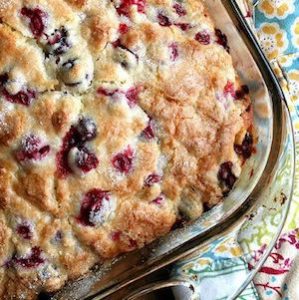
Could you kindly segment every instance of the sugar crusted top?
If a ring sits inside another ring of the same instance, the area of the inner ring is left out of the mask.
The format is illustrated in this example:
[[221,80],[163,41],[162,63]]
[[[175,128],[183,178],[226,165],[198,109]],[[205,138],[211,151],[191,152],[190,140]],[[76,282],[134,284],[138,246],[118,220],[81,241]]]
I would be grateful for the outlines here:
[[34,299],[39,290],[52,291],[60,289],[67,280],[78,278],[97,262],[139,248],[170,231],[175,222],[181,218],[196,218],[202,214],[204,207],[211,207],[219,202],[232,188],[240,173],[242,164],[251,154],[253,149],[252,126],[252,112],[247,87],[241,85],[233,67],[226,35],[216,28],[201,1],[122,0],[118,1],[76,0],[33,0],[15,1],[0,1],[0,251],[0,298]]

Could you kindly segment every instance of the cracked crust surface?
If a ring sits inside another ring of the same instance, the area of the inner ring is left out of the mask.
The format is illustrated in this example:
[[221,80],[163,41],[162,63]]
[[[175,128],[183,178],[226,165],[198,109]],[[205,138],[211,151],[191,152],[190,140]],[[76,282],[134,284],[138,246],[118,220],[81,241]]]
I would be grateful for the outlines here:
[[68,280],[77,278],[88,271],[95,263],[141,247],[170,231],[177,219],[182,215],[191,219],[201,215],[205,207],[210,207],[220,202],[240,175],[242,164],[250,155],[252,148],[252,113],[247,87],[241,85],[232,63],[226,38],[214,25],[202,1],[144,0],[134,1],[58,0],[52,1],[40,0],[0,1],[0,265],[0,299],[35,299],[40,291],[54,291],[60,289]]

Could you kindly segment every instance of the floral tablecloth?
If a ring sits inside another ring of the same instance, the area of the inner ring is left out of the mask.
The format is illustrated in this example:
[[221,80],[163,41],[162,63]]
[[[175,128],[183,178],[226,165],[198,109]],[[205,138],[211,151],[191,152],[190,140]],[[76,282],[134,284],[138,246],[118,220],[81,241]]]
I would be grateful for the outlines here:
[[254,12],[254,21],[257,35],[261,46],[271,63],[284,91],[292,117],[295,132],[297,161],[296,166],[295,193],[291,206],[284,232],[266,262],[257,275],[254,280],[254,284],[261,299],[270,299],[299,300],[299,182],[299,0],[260,0]]
[[[281,236],[267,260],[254,279],[252,283],[241,295],[238,300],[259,300],[299,300],[299,0],[237,0],[242,12],[255,32],[262,48],[269,60],[279,80],[285,94],[291,114],[295,132],[297,161],[296,168],[295,190],[287,221]],[[196,283],[198,299],[209,300],[225,300],[234,286],[240,285],[248,273],[252,263],[262,255],[265,249],[263,247],[256,252],[252,260],[247,261],[241,247],[236,241],[234,234],[217,240],[204,251],[191,256],[184,260],[177,263],[173,273],[175,277],[187,277]],[[252,238],[262,239],[263,231],[255,233]],[[268,227],[267,221],[262,219],[264,229]],[[178,299],[185,299],[181,294]]]

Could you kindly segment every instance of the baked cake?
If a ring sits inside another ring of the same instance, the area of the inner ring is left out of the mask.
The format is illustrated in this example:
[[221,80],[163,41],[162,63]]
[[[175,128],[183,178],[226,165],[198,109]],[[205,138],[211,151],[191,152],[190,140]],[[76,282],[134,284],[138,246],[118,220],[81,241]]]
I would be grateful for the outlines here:
[[251,154],[253,146],[252,128],[252,112],[247,86],[241,85],[233,66],[226,36],[215,27],[202,2],[197,0],[0,0],[0,264],[0,299],[35,299],[40,291],[57,291],[69,280],[75,279],[87,272],[94,264],[138,248],[169,232],[181,217],[193,219],[201,215],[204,210],[220,202],[232,188],[240,173],[243,163]]

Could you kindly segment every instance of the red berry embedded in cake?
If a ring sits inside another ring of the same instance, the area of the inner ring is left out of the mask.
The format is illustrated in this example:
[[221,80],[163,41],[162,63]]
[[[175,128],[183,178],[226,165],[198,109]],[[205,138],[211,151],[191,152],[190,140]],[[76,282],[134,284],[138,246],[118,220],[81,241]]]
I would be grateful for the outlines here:
[[115,169],[120,172],[126,174],[128,174],[131,170],[133,166],[134,153],[130,146],[128,146],[127,149],[120,153],[114,156],[112,160],[112,164]]
[[215,29],[216,40],[216,44],[217,43],[220,45],[229,52],[229,51],[228,41],[226,35],[222,33],[223,32],[219,29]]
[[172,25],[172,23],[169,18],[161,13],[159,13],[157,17],[158,19],[159,25],[164,27],[168,27]]
[[18,235],[20,235],[23,239],[28,240],[30,240],[31,239],[33,235],[32,231],[32,227],[28,222],[24,222],[22,223],[17,225],[16,231]]
[[218,180],[229,190],[231,190],[232,189],[235,182],[236,182],[237,178],[233,173],[232,169],[233,167],[233,163],[229,161],[228,162],[222,163],[218,172]]
[[110,197],[108,191],[103,191],[99,189],[93,189],[88,192],[85,195],[82,202],[79,215],[77,218],[78,222],[85,226],[94,226],[98,224],[102,224],[105,220],[110,209],[109,205]]
[[117,89],[111,90],[105,89],[101,87],[99,89],[98,87],[97,93],[101,95],[107,96],[111,96],[110,97],[116,94],[117,93],[121,92],[121,91]]
[[201,31],[203,32],[198,32],[195,36],[195,40],[199,42],[200,44],[205,45],[209,45],[211,41],[211,37],[209,33],[205,31]]
[[120,39],[115,40],[117,41],[112,42],[112,46],[115,48],[119,47],[123,47],[121,43]]
[[172,43],[169,45],[170,53],[170,60],[172,61],[176,61],[179,55],[178,47],[177,43]]
[[249,94],[249,89],[247,85],[243,85],[240,87],[241,88],[237,90],[235,94],[235,98],[236,100],[240,100],[244,98],[245,96]]
[[47,16],[47,14],[40,9],[38,8],[31,9],[26,7],[23,7],[21,10],[21,15],[29,19],[29,26],[32,33],[36,38],[40,38],[44,32],[45,28],[45,20]]
[[154,125],[154,121],[150,118],[147,126],[142,132],[142,136],[148,140],[150,140],[154,138],[155,138]]
[[54,33],[48,37],[48,44],[49,52],[57,56],[65,53],[71,48],[71,44],[69,40],[69,33],[63,26],[59,29],[55,29]]
[[61,150],[57,153],[56,158],[58,176],[60,177],[64,177],[68,175],[68,174],[72,172],[71,168],[69,167],[68,158],[69,151],[78,144],[80,143],[80,138],[78,133],[75,127],[73,125],[63,139]]
[[20,162],[23,162],[29,160],[33,160],[37,161],[42,159],[47,156],[50,151],[50,147],[49,145],[45,145],[40,138],[32,134],[31,134],[24,139],[21,144],[15,155],[17,160]]
[[72,126],[68,132],[63,139],[62,144],[60,151],[56,154],[57,173],[59,177],[63,178],[72,173],[73,173],[74,166],[72,165],[70,166],[70,152],[74,150],[75,154],[75,162],[77,168],[81,169],[85,174],[98,166],[99,162],[96,156],[92,153],[85,147],[85,143],[94,139],[97,134],[97,130],[95,122],[89,118],[80,118],[76,126]]
[[122,23],[119,25],[119,29],[118,30],[120,34],[124,34],[128,32],[129,28],[130,27],[126,24]]
[[125,233],[119,230],[118,230],[111,233],[111,239],[115,242],[119,242],[121,239],[123,243],[124,241],[130,249],[131,250],[135,249],[137,248],[137,244],[136,240],[135,240],[131,238]]
[[120,231],[115,231],[111,233],[111,239],[114,241],[119,241],[122,234],[122,232]]
[[245,136],[241,145],[235,144],[234,147],[235,152],[239,155],[243,156],[244,159],[247,159],[251,157],[254,148],[253,137],[251,133],[247,132]]
[[146,187],[150,187],[154,185],[155,183],[159,183],[161,180],[161,176],[157,174],[153,173],[154,174],[151,174],[145,179],[144,184]]
[[0,85],[2,86],[6,84],[9,79],[9,77],[7,73],[3,73],[5,74],[1,74],[0,77]]
[[175,3],[173,6],[173,7],[178,15],[181,16],[185,16],[187,13],[184,7],[179,3]]
[[98,88],[97,92],[98,94],[110,97],[112,97],[118,94],[122,94],[126,97],[128,105],[132,108],[136,105],[138,101],[138,97],[141,90],[141,87],[131,87],[131,88],[126,91],[127,92],[118,89],[110,90],[102,88]]
[[131,87],[130,89],[126,91],[125,95],[128,100],[128,103],[130,107],[134,107],[137,103],[138,102],[138,98],[140,91],[140,87]]
[[163,203],[165,199],[163,195],[161,195],[159,196],[155,199],[150,202],[157,205],[159,205],[163,204]]
[[235,98],[236,92],[235,93],[234,83],[228,80],[224,88],[224,94],[226,95],[230,95],[234,98]]
[[20,91],[17,94],[11,95],[5,88],[2,92],[2,93],[6,100],[12,103],[16,104],[20,104],[25,106],[29,106],[35,98],[36,97],[36,93],[34,91],[27,89]]
[[131,238],[129,238],[129,248],[130,246],[131,250],[136,249],[138,245],[136,240],[135,240]]
[[90,118],[80,118],[78,123],[77,125],[77,129],[81,139],[81,141],[88,141],[92,140],[96,137],[97,133],[97,127],[94,121]]
[[145,11],[146,0],[122,0],[121,3],[116,9],[119,15],[123,15],[129,17],[131,9],[131,8],[133,5],[137,7],[137,11],[140,13],[144,13]]
[[31,252],[28,256],[24,257],[15,257],[12,259],[12,263],[20,266],[26,268],[36,268],[45,263],[45,259],[42,256],[42,250],[38,247],[34,247],[31,250]]
[[175,23],[174,25],[178,27],[183,31],[187,31],[192,28],[191,24],[187,23]]
[[77,150],[75,160],[76,165],[79,169],[85,173],[87,173],[93,169],[97,168],[98,164],[99,166],[99,161],[96,156],[96,155],[90,152],[90,150],[85,147],[82,148]]

